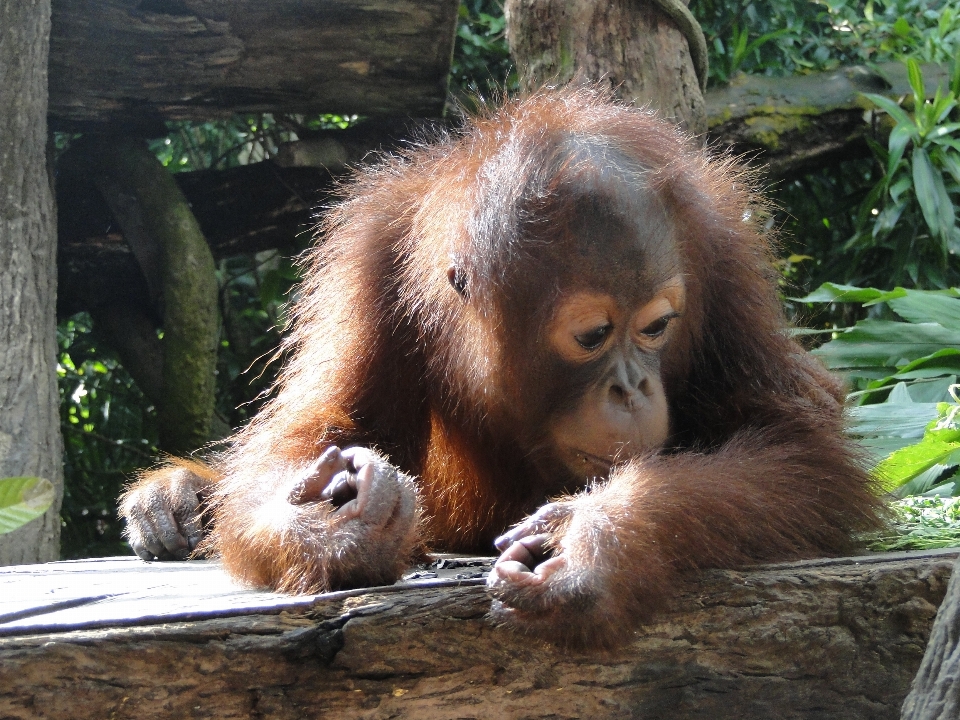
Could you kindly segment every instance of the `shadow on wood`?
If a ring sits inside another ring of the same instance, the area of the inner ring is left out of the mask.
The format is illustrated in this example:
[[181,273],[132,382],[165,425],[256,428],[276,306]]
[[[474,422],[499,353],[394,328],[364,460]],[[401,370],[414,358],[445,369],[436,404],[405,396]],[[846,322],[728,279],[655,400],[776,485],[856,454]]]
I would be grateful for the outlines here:
[[744,571],[710,571],[684,590],[673,612],[636,634],[629,646],[612,654],[570,653],[493,627],[485,617],[489,604],[477,567],[458,567],[448,560],[437,579],[411,579],[401,585],[296,598],[238,588],[212,563],[144,563],[132,558],[4,568],[0,579],[0,718],[220,718],[332,716],[339,718],[844,718],[895,718],[917,668],[957,550],[791,563]]

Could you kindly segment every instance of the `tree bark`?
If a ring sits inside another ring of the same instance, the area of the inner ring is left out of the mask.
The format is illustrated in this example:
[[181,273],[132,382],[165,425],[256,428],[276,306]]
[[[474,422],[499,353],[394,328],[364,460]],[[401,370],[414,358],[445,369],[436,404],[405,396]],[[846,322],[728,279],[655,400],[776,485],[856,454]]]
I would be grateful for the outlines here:
[[902,708],[901,720],[955,720],[960,717],[960,559],[954,567],[944,600],[937,614],[923,660]]
[[56,128],[85,130],[105,123],[126,125],[149,134],[165,135],[164,119],[207,120],[237,112],[330,113],[338,114],[439,116],[443,111],[457,16],[458,0],[229,0],[54,0],[50,66],[50,112]]
[[660,7],[663,0],[611,0],[604,2],[593,0],[507,0],[504,9],[507,20],[507,38],[524,87],[533,88],[546,84],[562,84],[575,79],[599,82],[611,88],[619,98],[641,105],[649,105],[694,134],[703,134],[707,128],[705,107],[699,79],[692,60],[687,38]]
[[157,366],[139,351],[162,348],[160,395],[158,407],[160,446],[166,453],[181,454],[196,450],[209,440],[214,401],[217,348],[219,337],[218,290],[213,255],[189,204],[173,178],[140,139],[124,136],[90,136],[75,144],[61,161],[65,176],[85,176],[105,200],[135,258],[146,284],[149,311],[162,320],[163,340],[159,345],[150,338],[148,315],[142,308],[123,307],[115,303],[98,303],[91,306],[146,395],[156,383]]
[[625,629],[624,647],[610,652],[571,652],[496,626],[488,617],[490,601],[475,566],[436,569],[439,578],[411,584],[297,597],[238,589],[213,562],[145,563],[131,557],[0,571],[0,718],[25,720],[41,717],[83,719],[301,718],[445,720],[451,718],[534,720],[644,718],[678,720],[895,720],[919,662],[955,558],[949,551],[799,562],[737,571],[711,571],[692,577],[671,610],[636,632]]
[[52,482],[58,495],[44,516],[9,534],[0,535],[0,565],[51,561],[59,556],[60,509],[63,483],[56,368],[56,227],[53,195],[46,161],[47,131],[47,70],[50,21],[50,0],[0,0],[0,477],[37,475]]
[[[870,110],[874,107],[862,93],[876,93],[897,100],[912,93],[904,63],[893,62],[870,66],[846,66],[830,72],[786,77],[738,76],[728,86],[710,90],[706,95],[709,128],[708,135],[711,146],[746,156],[752,165],[759,167],[773,180],[794,177],[831,163],[871,155],[865,138],[871,137],[885,146],[893,122],[884,113]],[[928,64],[922,68],[927,97],[933,97],[938,88],[945,93],[949,88],[952,66]]]

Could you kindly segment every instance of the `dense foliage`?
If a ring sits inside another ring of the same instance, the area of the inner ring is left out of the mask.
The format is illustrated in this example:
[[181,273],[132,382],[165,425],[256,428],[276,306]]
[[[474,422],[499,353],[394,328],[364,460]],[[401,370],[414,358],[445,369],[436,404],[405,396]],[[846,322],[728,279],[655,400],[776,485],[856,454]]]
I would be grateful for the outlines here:
[[112,353],[99,343],[88,315],[84,313],[61,322],[58,328],[59,357],[57,370],[59,378],[61,428],[64,442],[64,494],[62,510],[61,557],[68,558],[129,553],[121,536],[121,527],[116,515],[116,500],[124,484],[135,469],[151,464],[157,456],[156,412]]
[[840,65],[886,61],[912,57],[924,62],[952,62],[960,48],[960,8],[951,0],[732,0],[692,0],[690,7],[704,29],[710,52],[710,83],[727,83],[737,72],[783,75],[832,69]]
[[960,544],[960,384],[960,290],[926,291],[897,288],[891,291],[826,284],[805,298],[804,302],[863,303],[874,315],[845,330],[833,332],[830,340],[815,351],[830,368],[847,375],[853,386],[849,430],[870,454],[881,489],[898,499],[891,503],[894,522],[888,531],[870,539],[874,549],[905,549],[939,547]]

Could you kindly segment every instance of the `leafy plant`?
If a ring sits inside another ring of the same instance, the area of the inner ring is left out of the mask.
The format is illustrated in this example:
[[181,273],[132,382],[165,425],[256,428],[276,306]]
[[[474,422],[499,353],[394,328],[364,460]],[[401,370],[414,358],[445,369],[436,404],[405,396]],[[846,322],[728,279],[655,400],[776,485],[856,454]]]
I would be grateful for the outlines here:
[[871,144],[884,173],[861,205],[856,233],[846,246],[860,255],[878,248],[885,249],[887,261],[884,265],[894,283],[910,283],[916,286],[944,287],[959,280],[956,263],[950,260],[960,249],[960,230],[956,223],[955,201],[960,200],[960,143],[957,139],[960,122],[950,121],[956,117],[960,90],[960,58],[956,63],[950,89],[945,92],[939,88],[933,98],[926,98],[921,69],[916,60],[906,60],[912,95],[914,113],[909,113],[897,103],[881,95],[867,94],[867,98],[892,118],[895,124],[890,134],[887,148]]
[[33,477],[9,477],[0,479],[0,534],[8,533],[43,515],[53,502],[55,495],[55,488],[49,480]]
[[883,491],[890,493],[892,521],[888,531],[867,539],[873,550],[891,550],[942,547],[960,544],[960,385],[956,384],[960,368],[960,290],[925,291],[897,288],[891,291],[826,284],[802,300],[808,302],[863,303],[872,315],[850,328],[834,331],[830,341],[814,351],[830,368],[846,373],[853,385],[848,431],[859,439],[873,461],[873,472]]
[[239,427],[257,412],[262,403],[279,367],[275,357],[280,344],[282,330],[286,323],[285,311],[286,303],[299,278],[299,268],[289,259],[274,251],[267,251],[251,256],[238,256],[221,260],[217,271],[220,288],[220,305],[223,328],[218,358],[217,397],[216,410],[230,427]]
[[827,41],[831,56],[842,63],[884,62],[912,57],[922,62],[952,62],[960,48],[960,15],[955,0],[872,0],[853,2],[849,0],[814,0],[826,10],[833,30]]
[[505,34],[505,20],[502,3],[495,0],[467,0],[460,4],[453,60],[450,73],[450,89],[458,101],[468,106],[478,97],[489,100],[502,91],[513,92],[518,89],[518,77],[510,56]]
[[58,383],[60,395],[61,427],[64,445],[64,496],[62,510],[61,557],[68,558],[112,555],[131,552],[121,537],[121,527],[116,515],[116,500],[124,483],[137,469],[152,465],[157,457],[156,410],[145,398],[114,355],[99,343],[89,315],[82,313],[60,322],[58,326]]
[[960,290],[924,291],[897,288],[891,291],[825,284],[802,301],[839,303],[858,302],[873,310],[886,312],[887,317],[869,317],[844,330],[834,332],[831,340],[814,351],[830,368],[845,373],[853,385],[850,432],[859,437],[874,459],[877,475],[886,490],[902,496],[934,491],[949,494],[960,494],[949,471],[960,464],[960,424],[958,420],[957,379],[960,374]]
[[789,0],[692,0],[691,10],[703,28],[710,52],[711,83],[725,84],[738,71],[754,74],[784,75],[832,69],[844,64],[882,62],[913,57],[923,62],[951,62],[960,50],[960,13],[954,0],[812,0],[808,2]]
[[303,138],[319,130],[343,129],[357,123],[360,119],[357,115],[345,116],[326,114],[313,116],[260,114],[237,114],[227,119],[203,122],[187,121],[172,121],[167,123],[168,136],[151,141],[150,148],[164,166],[173,172],[226,168],[256,163],[275,156],[281,144]]
[[889,504],[893,519],[888,532],[883,532],[871,539],[868,545],[871,550],[882,551],[913,550],[960,546],[960,497],[907,497]]

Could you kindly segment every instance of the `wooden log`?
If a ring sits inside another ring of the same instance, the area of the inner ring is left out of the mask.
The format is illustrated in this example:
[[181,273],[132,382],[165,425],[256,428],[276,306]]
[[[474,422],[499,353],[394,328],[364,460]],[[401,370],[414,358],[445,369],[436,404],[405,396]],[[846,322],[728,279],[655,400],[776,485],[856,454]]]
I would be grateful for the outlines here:
[[[217,258],[275,248],[292,255],[309,239],[316,209],[322,205],[334,176],[349,166],[369,160],[371,151],[395,148],[424,132],[424,127],[394,120],[362,124],[348,130],[319,133],[316,137],[282,146],[277,158],[257,164],[228,169],[176,174],[176,178]],[[765,166],[770,179],[793,177],[824,163],[870,154],[863,137],[877,130],[882,141],[884,130],[864,121],[866,104],[860,92],[879,92],[895,98],[910,92],[903,65],[891,62],[872,70],[852,66],[830,73],[784,78],[744,76],[728,87],[706,93],[710,145],[748,156],[755,165]],[[144,295],[138,284],[144,280],[116,228],[108,207],[89,182],[58,176],[59,269],[60,277],[59,311],[62,315]],[[924,77],[930,95],[950,75],[944,67],[924,66]]]
[[49,78],[51,123],[62,129],[81,129],[103,123],[119,123],[140,128],[161,128],[163,119],[210,119],[236,112],[314,113],[439,116],[444,105],[458,6],[457,0],[200,0],[53,0]]
[[[729,86],[708,91],[705,96],[709,128],[708,137],[711,146],[730,149],[751,158],[751,162],[764,168],[771,178],[793,177],[836,160],[870,155],[864,137],[873,132],[882,143],[889,130],[889,124],[873,122],[878,118],[867,112],[873,106],[862,93],[877,93],[896,99],[912,94],[905,65],[896,62],[879,64],[874,69],[863,66],[846,66],[831,72],[787,77],[738,76]],[[952,69],[947,65],[923,65],[923,77],[928,96],[932,97],[938,86],[948,90]]]
[[[879,92],[895,99],[909,92],[905,69],[898,63],[880,65],[876,71],[857,66],[829,73],[783,78],[743,76],[729,87],[709,91],[705,96],[710,124],[709,141],[712,146],[748,156],[755,164],[766,165],[772,178],[791,176],[840,156],[851,157],[868,152],[863,137],[875,129],[864,120],[866,104],[860,92]],[[371,152],[394,148],[425,132],[422,125],[394,120],[363,123],[347,130],[318,133],[315,137],[282,146],[277,159],[232,169],[179,173],[176,177],[217,257],[292,245],[297,229],[310,222],[311,212],[334,176],[348,167],[369,160]],[[103,237],[111,223],[108,209],[80,182],[63,183],[59,177],[58,196],[61,247]],[[949,76],[947,69],[933,65],[924,67],[924,77],[930,93]]]
[[256,717],[419,718],[809,718],[846,720],[895,718],[921,658],[936,608],[943,596],[957,550],[790,563],[743,571],[704,572],[683,591],[671,612],[636,633],[624,649],[607,654],[568,652],[491,625],[486,617],[489,601],[474,566],[442,569],[465,578],[410,579],[398,586],[291,598],[236,588],[213,563],[143,563],[133,558],[0,569],[0,718],[241,718]]
[[960,717],[960,559],[954,567],[945,598],[937,614],[930,639],[920,668],[902,708],[901,720],[955,720]]

